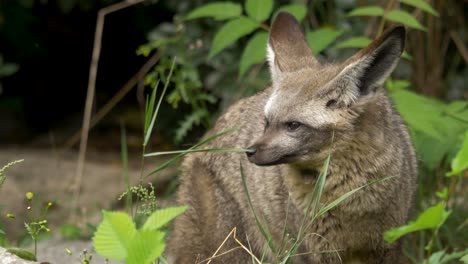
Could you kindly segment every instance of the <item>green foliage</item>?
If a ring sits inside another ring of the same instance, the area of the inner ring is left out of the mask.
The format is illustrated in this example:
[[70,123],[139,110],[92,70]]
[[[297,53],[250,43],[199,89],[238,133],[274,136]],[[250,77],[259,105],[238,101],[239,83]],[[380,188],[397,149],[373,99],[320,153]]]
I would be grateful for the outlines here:
[[427,12],[432,15],[437,16],[439,16],[438,12],[433,9],[432,6],[425,1],[423,0],[400,0],[400,2],[420,9]]
[[213,40],[212,47],[208,56],[210,58],[216,55],[230,44],[231,44],[237,40],[241,37],[246,35],[252,32],[260,26],[257,23],[248,18],[244,17],[239,17],[228,22],[217,32]]
[[289,4],[291,5],[286,5],[279,8],[278,11],[284,11],[289,13],[293,15],[298,21],[302,21],[305,17],[307,14],[307,9],[305,5],[299,4]]
[[273,0],[246,0],[245,3],[245,9],[248,16],[258,22],[262,22],[269,18],[270,15],[273,7]]
[[148,264],[162,255],[165,247],[164,237],[165,233],[160,230],[160,228],[177,216],[185,211],[187,207],[173,207],[154,212],[141,229],[137,229],[133,221],[126,213],[120,212],[109,212],[103,211],[104,218],[98,227],[93,240],[94,247],[98,253],[112,260],[123,261],[128,264]]
[[213,18],[217,20],[224,20],[234,18],[236,18],[240,16],[242,12],[242,7],[238,4],[230,2],[218,2],[214,3],[207,4],[190,12],[186,17],[186,19],[192,19],[204,17],[209,17]]
[[174,207],[166,208],[156,211],[151,215],[150,216],[145,223],[142,228],[145,230],[155,230],[163,228],[166,225],[173,219],[177,216],[183,213],[187,208],[186,206],[182,206],[180,207]]
[[15,255],[21,258],[22,259],[31,261],[35,261],[37,260],[36,255],[29,251],[23,249],[17,248],[9,248],[7,251],[7,252]]
[[384,14],[384,10],[382,7],[378,6],[367,6],[363,7],[359,7],[352,10],[348,15],[349,16],[383,16]]
[[308,42],[309,45],[314,53],[314,54],[318,54],[322,51],[328,47],[339,37],[344,33],[344,30],[338,30],[331,28],[324,28],[326,27],[315,30],[316,31],[311,31],[306,33],[306,38]]
[[[468,101],[459,101],[448,104],[442,102],[434,99],[419,95],[406,89],[397,89],[387,82],[387,88],[390,88],[390,95],[394,101],[397,109],[409,125],[413,132],[413,137],[418,153],[427,168],[433,168],[439,164],[445,157],[453,157],[463,139],[462,135],[468,128]],[[404,83],[405,87],[408,84]]]
[[268,33],[264,32],[257,32],[248,42],[242,54],[239,65],[239,76],[241,77],[245,74],[247,70],[251,65],[260,63],[264,62],[266,55],[266,47],[268,39]]
[[458,175],[468,168],[468,129],[465,133],[465,137],[462,146],[460,150],[452,161],[451,164],[452,171],[448,173],[448,176]]
[[433,206],[428,208],[422,213],[418,217],[416,221],[408,223],[408,224],[397,228],[393,228],[385,232],[384,238],[388,243],[392,243],[401,237],[409,233],[421,230],[428,229],[435,229],[440,227],[445,221],[450,214],[450,211],[446,211],[444,202],[440,202]]
[[409,27],[412,28],[424,31],[427,31],[427,28],[421,25],[415,17],[409,13],[405,11],[401,10],[392,10],[386,14],[385,15],[385,19],[386,19],[393,22],[400,23]]

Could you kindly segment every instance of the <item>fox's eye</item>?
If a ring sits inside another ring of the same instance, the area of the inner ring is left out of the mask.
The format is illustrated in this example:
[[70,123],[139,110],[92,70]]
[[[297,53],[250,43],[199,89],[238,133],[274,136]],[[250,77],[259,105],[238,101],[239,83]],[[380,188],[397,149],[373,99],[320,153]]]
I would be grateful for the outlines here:
[[331,100],[330,100],[326,103],[326,107],[332,107],[337,105],[337,101],[333,99]]
[[265,120],[265,127],[268,127],[269,125],[270,124],[268,119],[266,117]]
[[292,121],[291,122],[287,122],[286,125],[287,130],[292,132],[297,130],[302,124],[300,122]]

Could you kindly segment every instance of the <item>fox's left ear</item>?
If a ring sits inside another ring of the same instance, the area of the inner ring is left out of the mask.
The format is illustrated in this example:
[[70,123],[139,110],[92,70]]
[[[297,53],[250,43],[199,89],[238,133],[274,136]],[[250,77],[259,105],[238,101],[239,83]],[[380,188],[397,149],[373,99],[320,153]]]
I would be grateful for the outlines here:
[[342,105],[350,105],[360,97],[374,93],[384,83],[396,66],[404,49],[406,32],[404,26],[398,26],[389,30],[382,36],[374,41],[367,47],[360,51],[345,62],[346,67],[333,79],[332,84],[335,90],[336,94],[340,95],[340,98],[333,98]]

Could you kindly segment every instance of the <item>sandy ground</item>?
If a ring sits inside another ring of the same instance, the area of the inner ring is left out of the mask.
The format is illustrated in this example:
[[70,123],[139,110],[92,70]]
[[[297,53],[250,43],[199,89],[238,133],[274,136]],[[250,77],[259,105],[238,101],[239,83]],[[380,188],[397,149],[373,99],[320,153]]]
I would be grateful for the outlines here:
[[[80,198],[77,204],[73,197],[73,188],[75,180],[77,157],[76,151],[70,151],[62,153],[49,149],[35,149],[8,148],[0,150],[0,167],[14,160],[24,159],[24,162],[17,164],[6,170],[7,179],[0,191],[0,222],[4,224],[4,228],[10,241],[16,241],[20,236],[25,234],[24,222],[27,218],[27,203],[25,197],[25,192],[35,192],[35,199],[39,203],[34,205],[32,210],[41,209],[49,200],[54,204],[49,211],[47,218],[55,238],[60,237],[58,233],[60,225],[69,223],[83,227],[88,223],[95,225],[100,221],[102,209],[118,209],[121,204],[117,199],[125,189],[122,173],[122,166],[119,153],[88,153],[85,169],[81,185]],[[177,175],[177,164],[150,178],[158,191],[158,186],[165,184]],[[140,172],[140,160],[138,155],[129,157],[129,175],[132,183],[137,183]],[[159,165],[162,160],[146,160],[147,172]],[[16,213],[16,219],[9,219],[5,217],[6,213]]]

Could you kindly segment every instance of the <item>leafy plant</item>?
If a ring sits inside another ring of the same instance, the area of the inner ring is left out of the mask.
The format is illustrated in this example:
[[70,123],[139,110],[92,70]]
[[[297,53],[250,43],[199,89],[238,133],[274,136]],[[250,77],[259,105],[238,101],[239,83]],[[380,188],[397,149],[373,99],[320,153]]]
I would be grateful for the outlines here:
[[[28,191],[25,195],[28,205],[27,210],[29,221],[25,221],[24,225],[28,234],[31,238],[34,244],[34,253],[29,254],[27,251],[22,250],[16,251],[18,250],[12,252],[19,252],[28,256],[33,255],[35,259],[37,255],[37,244],[39,236],[42,232],[50,232],[50,228],[48,226],[47,213],[49,209],[53,204],[52,202],[48,202],[43,210],[38,212],[34,210],[35,206],[33,204],[34,197],[34,193]],[[9,212],[6,216],[11,219],[15,219],[16,215]],[[22,254],[17,256],[22,257]]]
[[[423,263],[447,263],[452,260],[459,259],[462,261],[462,257],[465,257],[464,263],[466,263],[466,256],[468,253],[468,249],[463,250],[461,251],[455,250],[450,254],[446,248],[433,253],[433,249],[440,229],[452,212],[451,210],[447,210],[447,204],[454,189],[449,190],[446,186],[443,191],[437,193],[437,196],[444,200],[429,208],[428,208],[420,214],[416,220],[400,227],[390,229],[384,234],[384,238],[388,243],[392,243],[407,234],[414,232],[428,229],[432,231],[432,235],[424,248],[427,253]],[[465,138],[462,146],[455,157],[452,161],[452,171],[446,175],[456,180],[456,176],[462,174],[468,167],[466,160],[468,160],[468,129],[465,133]]]
[[[16,160],[11,162],[4,166],[0,169],[0,191],[6,179],[6,176],[5,171],[12,166],[13,166],[16,164],[25,161],[23,159],[19,160]],[[0,244],[5,244],[6,239],[5,236],[6,235],[4,230],[2,229],[3,227],[0,222]],[[1,206],[0,208],[1,210]]]
[[134,223],[128,214],[121,212],[109,212],[103,211],[104,218],[97,230],[93,239],[94,247],[98,253],[112,260],[123,261],[128,264],[148,264],[161,256],[165,248],[164,233],[161,229],[163,227],[178,215],[182,213],[186,210],[185,206],[181,207],[175,207],[163,209],[153,212],[142,227],[137,229]]

